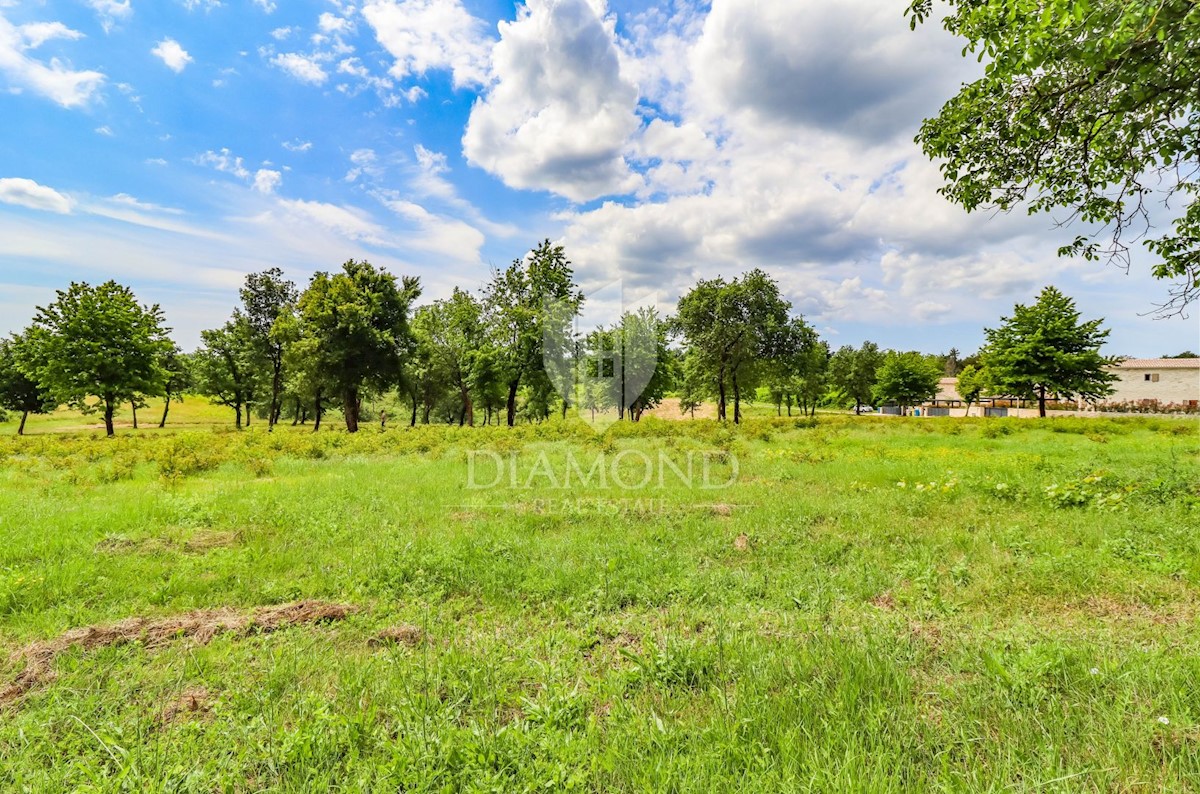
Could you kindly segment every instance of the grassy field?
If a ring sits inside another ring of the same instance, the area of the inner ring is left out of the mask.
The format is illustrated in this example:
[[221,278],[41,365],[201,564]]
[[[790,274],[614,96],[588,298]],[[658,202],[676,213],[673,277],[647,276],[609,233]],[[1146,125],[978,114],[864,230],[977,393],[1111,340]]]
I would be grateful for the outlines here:
[[66,416],[31,421],[32,436],[0,440],[0,791],[969,791],[1200,791],[1200,446],[1194,419],[912,420],[821,416],[816,421],[757,418],[735,429],[710,422],[644,422],[598,435],[578,423],[473,430],[432,426],[361,434],[200,430],[99,435],[37,432],[68,427]]

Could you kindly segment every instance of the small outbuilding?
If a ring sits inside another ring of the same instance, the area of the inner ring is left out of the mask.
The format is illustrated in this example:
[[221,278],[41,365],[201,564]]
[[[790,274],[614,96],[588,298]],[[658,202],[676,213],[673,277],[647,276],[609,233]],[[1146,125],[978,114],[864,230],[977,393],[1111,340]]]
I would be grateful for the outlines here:
[[1155,402],[1164,407],[1200,408],[1200,358],[1165,358],[1161,359],[1125,359],[1111,369],[1119,378],[1112,385],[1114,392],[1103,401],[1108,404],[1126,404]]

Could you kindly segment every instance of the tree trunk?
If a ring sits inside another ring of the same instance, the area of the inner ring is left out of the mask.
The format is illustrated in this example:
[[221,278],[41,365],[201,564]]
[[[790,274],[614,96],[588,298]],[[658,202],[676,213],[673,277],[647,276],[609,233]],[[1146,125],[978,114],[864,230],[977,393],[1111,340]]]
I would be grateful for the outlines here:
[[23,436],[27,418],[29,414],[29,411],[24,411],[22,415],[18,429],[17,435]]
[[114,405],[110,398],[106,398],[104,416],[106,432],[107,436],[111,437],[115,435],[113,424]]
[[357,390],[353,389],[347,389],[343,395],[343,406],[345,417],[346,426],[349,433],[354,433],[358,431],[358,417],[359,403]]
[[239,400],[234,406],[236,418],[236,427],[238,430],[242,429],[243,424],[242,417],[242,404]]
[[1043,384],[1039,389],[1038,399],[1039,417],[1044,419],[1046,416],[1046,388]]
[[132,417],[133,429],[138,429],[137,407],[136,400],[131,400]]
[[275,362],[274,365],[272,385],[272,394],[268,420],[269,426],[269,431],[273,431],[275,425],[279,419],[281,411],[281,405],[280,394],[282,385],[281,380],[281,374],[282,366],[280,362]]
[[470,396],[470,390],[465,386],[461,388],[462,397],[464,402],[464,420],[466,424],[473,427],[475,423],[473,405],[473,401]]
[[510,428],[515,425],[517,398],[517,394],[519,386],[519,380],[510,381],[506,406],[507,416],[507,424]]
[[160,429],[165,427],[165,424],[167,420],[171,399],[169,394],[165,397],[164,410],[160,422],[158,426]]
[[739,425],[741,416],[740,411],[740,389],[735,371],[732,377],[732,382],[734,402],[734,423]]
[[415,427],[417,423],[418,409],[418,401],[416,397],[412,395],[411,400],[411,408],[412,406],[411,414],[410,427]]
[[722,422],[726,420],[726,391],[724,377],[724,373],[721,371],[718,382],[718,392],[717,419]]

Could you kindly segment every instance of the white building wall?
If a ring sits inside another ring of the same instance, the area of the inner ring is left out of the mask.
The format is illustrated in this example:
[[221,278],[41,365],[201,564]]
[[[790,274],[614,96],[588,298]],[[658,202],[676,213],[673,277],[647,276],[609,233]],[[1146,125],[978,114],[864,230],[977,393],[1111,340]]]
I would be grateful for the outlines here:
[[[1115,393],[1104,399],[1109,402],[1156,400],[1162,403],[1183,403],[1200,400],[1200,369],[1194,368],[1159,369],[1147,368],[1119,368],[1115,370],[1120,379],[1112,384]],[[1151,377],[1148,381],[1146,375],[1158,376],[1157,382]]]

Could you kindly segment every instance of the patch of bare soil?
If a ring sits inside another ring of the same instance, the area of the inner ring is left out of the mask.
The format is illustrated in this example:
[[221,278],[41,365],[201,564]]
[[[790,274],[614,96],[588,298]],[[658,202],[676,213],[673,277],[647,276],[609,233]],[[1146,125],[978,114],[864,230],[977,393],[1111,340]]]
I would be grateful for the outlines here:
[[108,554],[123,554],[132,553],[151,554],[179,550],[185,553],[203,553],[213,549],[234,546],[242,536],[240,532],[204,530],[197,532],[182,543],[172,538],[157,536],[138,538],[131,538],[121,535],[111,535],[104,538],[95,547],[97,552]]
[[693,412],[684,413],[680,411],[678,398],[665,398],[658,406],[644,413],[644,416],[652,416],[660,419],[671,420],[716,419],[716,407],[714,403],[706,403],[700,406]]
[[240,537],[240,533],[231,531],[202,531],[196,533],[183,544],[185,550],[192,552],[202,552],[217,548],[229,547],[235,545]]
[[896,606],[894,597],[890,591],[886,591],[870,599],[870,604],[882,610],[892,610]]
[[30,644],[12,656],[14,662],[24,661],[25,667],[12,684],[0,690],[0,708],[16,701],[29,691],[49,683],[55,677],[53,663],[57,655],[73,647],[79,647],[85,650],[137,642],[150,649],[161,647],[175,640],[188,639],[200,644],[206,644],[219,634],[230,633],[242,636],[254,633],[265,633],[292,625],[319,623],[340,620],[357,610],[354,606],[309,600],[289,604],[260,607],[247,614],[230,609],[200,610],[165,618],[133,617],[107,626],[89,626],[72,629],[54,639]]
[[134,539],[121,535],[112,535],[104,537],[96,546],[95,550],[100,553],[111,554],[122,554],[138,552],[145,553],[151,553],[170,550],[172,546],[171,542],[164,538],[152,537]]
[[177,700],[166,707],[161,714],[160,721],[163,725],[168,725],[189,717],[197,717],[207,714],[211,707],[211,695],[204,687],[186,689]]
[[715,504],[711,506],[711,510],[714,515],[725,517],[731,516],[733,512],[733,506],[726,504]]
[[377,647],[392,645],[402,645],[410,647],[416,646],[425,641],[426,636],[422,629],[416,626],[405,624],[386,628],[369,641],[370,645]]
[[749,536],[745,533],[740,533],[735,539],[733,544],[735,549],[743,552],[749,550],[751,544]]
[[1107,596],[1095,595],[1087,598],[1082,604],[1082,610],[1090,616],[1107,620],[1148,622],[1159,625],[1175,625],[1193,622],[1198,618],[1196,605],[1192,603],[1167,604],[1156,608],[1138,601],[1123,601]]

